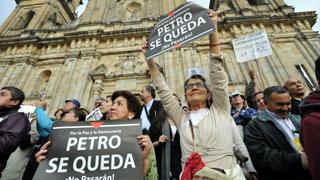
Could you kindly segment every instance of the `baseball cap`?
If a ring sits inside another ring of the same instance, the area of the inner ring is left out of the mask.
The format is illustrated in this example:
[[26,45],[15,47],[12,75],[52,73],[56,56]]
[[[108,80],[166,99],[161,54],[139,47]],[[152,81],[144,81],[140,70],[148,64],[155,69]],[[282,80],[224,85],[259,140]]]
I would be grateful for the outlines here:
[[69,99],[64,101],[66,102],[64,103],[71,102],[78,108],[80,108],[81,104],[79,103],[81,102],[76,99],[70,99],[72,100]]

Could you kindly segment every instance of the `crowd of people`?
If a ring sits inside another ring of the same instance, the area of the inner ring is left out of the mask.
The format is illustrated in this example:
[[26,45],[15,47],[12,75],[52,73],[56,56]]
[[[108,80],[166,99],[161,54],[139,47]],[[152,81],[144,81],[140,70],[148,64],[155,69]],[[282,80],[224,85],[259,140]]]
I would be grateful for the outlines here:
[[[141,135],[137,136],[137,143],[141,146],[143,157],[143,166],[144,180],[183,180],[200,179],[219,180],[230,179],[237,180],[252,179],[257,180],[298,179],[296,180],[320,179],[320,174],[318,170],[320,163],[320,89],[318,88],[305,97],[305,88],[302,82],[295,78],[290,78],[281,86],[272,86],[262,90],[256,86],[254,72],[249,72],[251,79],[243,93],[237,90],[228,96],[228,77],[224,69],[224,59],[220,47],[218,31],[209,34],[210,72],[209,82],[201,75],[195,74],[188,78],[183,85],[185,103],[182,103],[179,97],[173,93],[153,60],[147,62],[153,85],[143,87],[139,95],[123,90],[115,91],[112,95],[96,99],[93,109],[99,108],[103,116],[100,120],[107,121],[141,119],[142,129]],[[52,130],[52,125],[57,121],[64,121],[71,122],[84,121],[89,113],[77,99],[66,99],[63,108],[58,109],[51,119],[46,112],[47,104],[44,99],[40,99],[35,110],[31,123],[25,114],[18,111],[24,100],[24,92],[15,87],[3,87],[0,91],[0,178],[4,180],[32,179],[39,165],[46,157],[51,142],[48,138]],[[316,62],[316,77],[320,86],[320,57]],[[208,12],[217,30],[217,14],[213,11]],[[142,47],[143,54],[148,47],[148,41]],[[160,100],[156,100],[157,93]]]

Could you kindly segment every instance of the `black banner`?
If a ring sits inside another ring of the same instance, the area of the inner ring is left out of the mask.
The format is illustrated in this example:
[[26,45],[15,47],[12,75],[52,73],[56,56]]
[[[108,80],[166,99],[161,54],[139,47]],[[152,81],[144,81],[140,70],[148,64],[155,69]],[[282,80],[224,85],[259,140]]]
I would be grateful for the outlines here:
[[50,137],[51,143],[45,160],[41,162],[33,180],[109,180],[118,180],[128,179],[143,179],[143,168],[142,151],[137,142],[136,137],[141,134],[141,120],[128,120],[124,121],[74,122],[58,122],[54,124]]
[[178,48],[182,47],[182,45],[195,40],[203,36],[215,31],[215,29],[210,17],[208,15],[208,11],[203,7],[192,2],[187,2],[175,9],[167,15],[161,18],[152,31],[149,40],[149,46],[146,53],[146,58],[150,59],[159,55],[174,48]]

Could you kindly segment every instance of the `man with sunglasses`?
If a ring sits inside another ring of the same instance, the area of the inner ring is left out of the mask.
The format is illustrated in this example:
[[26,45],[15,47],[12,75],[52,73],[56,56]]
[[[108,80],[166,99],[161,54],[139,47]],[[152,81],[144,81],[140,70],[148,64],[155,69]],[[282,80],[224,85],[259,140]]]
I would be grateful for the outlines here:
[[304,179],[304,180],[311,179],[307,170],[308,168],[308,164],[305,153],[302,150],[299,141],[300,117],[290,113],[291,107],[291,103],[290,96],[287,90],[279,86],[272,86],[264,90],[264,99],[267,109],[259,113],[257,117],[248,124],[245,130],[245,137],[244,139],[255,167],[258,172],[260,179]]

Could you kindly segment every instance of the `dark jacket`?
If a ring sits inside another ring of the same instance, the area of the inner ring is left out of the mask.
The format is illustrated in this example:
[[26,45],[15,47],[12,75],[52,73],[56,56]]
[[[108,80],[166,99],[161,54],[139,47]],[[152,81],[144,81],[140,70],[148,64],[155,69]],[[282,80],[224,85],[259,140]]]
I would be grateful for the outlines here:
[[[149,130],[145,129],[143,129],[143,134],[147,134],[150,136],[157,136],[157,132],[155,132],[155,129],[161,130],[161,124],[165,121],[166,117],[163,106],[161,101],[155,100],[154,100],[148,113],[146,113],[146,115],[150,123],[150,128]],[[141,117],[142,112],[145,108],[144,104],[141,108],[140,112],[138,117]]]
[[[158,141],[160,136],[163,135],[170,137],[170,141],[166,143],[162,143],[155,147],[155,151],[156,155],[158,172],[159,176],[159,180],[165,179],[169,179],[168,174],[170,174],[163,170],[165,170],[166,166],[168,164],[164,163],[165,160],[165,162],[169,161],[170,169],[166,169],[167,170],[171,172],[172,177],[178,179],[182,169],[181,164],[181,159],[180,136],[177,130],[175,137],[172,140],[172,132],[167,119],[167,115],[163,108],[161,103],[156,112],[156,116],[154,118],[153,122],[150,127],[149,132],[150,137],[152,142],[154,142]],[[167,155],[165,151],[166,146],[170,146],[170,153],[169,151]]]
[[302,120],[300,134],[300,140],[308,159],[308,163],[310,172],[314,180],[320,180],[320,173],[319,169],[320,165],[320,90],[317,90],[309,94],[301,104],[300,109]]
[[298,115],[300,115],[299,108],[299,104],[300,106],[301,101],[292,97],[291,98],[291,114]]
[[17,112],[17,110],[15,109],[7,109],[3,110],[0,110],[0,165],[0,176],[1,178],[1,173],[4,169],[6,166],[7,161],[11,153],[15,151],[19,146],[24,144],[25,143],[30,141],[28,141],[29,137],[28,134],[31,128],[30,127],[30,123],[27,117],[24,113]]
[[152,105],[149,111],[148,118],[151,124],[152,124],[152,123],[155,119],[155,118],[163,108],[163,106],[161,102],[162,101],[154,100]]
[[[310,179],[309,174],[302,167],[301,159],[300,155],[296,150],[293,145],[286,133],[265,110],[264,112],[259,113],[257,117],[248,124],[246,130],[245,128],[244,140],[251,157],[253,163],[259,175],[259,179],[274,180],[281,180],[285,179],[296,180],[305,180]],[[300,118],[297,116],[289,114],[289,118],[297,129],[301,128],[300,127]]]

